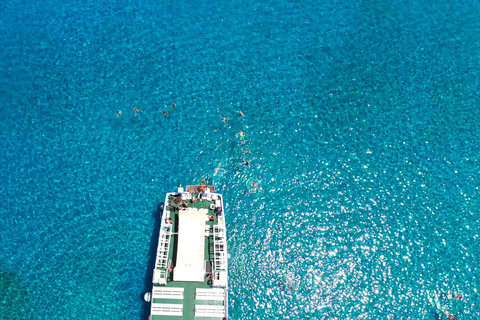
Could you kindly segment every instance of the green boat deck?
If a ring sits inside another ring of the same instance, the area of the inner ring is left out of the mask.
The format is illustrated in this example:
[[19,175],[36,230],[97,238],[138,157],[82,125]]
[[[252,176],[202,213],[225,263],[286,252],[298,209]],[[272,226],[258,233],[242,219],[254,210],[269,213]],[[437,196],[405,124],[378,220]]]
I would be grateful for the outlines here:
[[[153,299],[152,302],[156,303],[160,303],[183,304],[183,317],[176,316],[154,315],[150,316],[152,320],[176,320],[183,319],[188,320],[192,319],[199,320],[217,320],[220,318],[200,317],[195,317],[195,311],[193,306],[195,305],[195,292],[197,288],[210,288],[210,287],[205,280],[203,283],[199,282],[169,282],[166,287],[180,287],[184,288],[184,300],[170,299]],[[202,304],[212,304],[223,305],[223,301],[202,301]]]
[[[172,260],[173,272],[168,271],[168,265],[166,269],[158,269],[166,272],[168,281],[166,285],[154,284],[154,287],[162,287],[173,288],[178,287],[184,289],[183,295],[183,299],[152,299],[152,303],[175,304],[183,304],[183,316],[157,315],[152,315],[150,320],[177,320],[181,319],[188,320],[215,320],[224,319],[224,317],[195,317],[195,295],[196,289],[205,289],[212,288],[211,281],[206,273],[203,282],[177,281],[173,281],[173,274],[175,270],[177,251],[178,238],[179,212],[178,207],[184,205],[180,198],[174,195],[169,195],[165,204],[165,210],[169,212],[172,223],[172,232],[168,254],[168,260]],[[212,221],[205,221],[205,225],[209,225],[211,230],[213,230],[213,226],[218,224],[218,219],[214,209],[209,208],[216,201],[208,201],[199,199],[194,202],[188,202],[188,207],[199,209],[208,209],[208,215],[216,218]],[[210,231],[210,236],[205,236],[205,241],[204,260],[213,262],[214,258],[214,242],[212,232]],[[210,300],[200,300],[202,305],[224,305],[226,301]],[[192,194],[195,199],[199,194]]]

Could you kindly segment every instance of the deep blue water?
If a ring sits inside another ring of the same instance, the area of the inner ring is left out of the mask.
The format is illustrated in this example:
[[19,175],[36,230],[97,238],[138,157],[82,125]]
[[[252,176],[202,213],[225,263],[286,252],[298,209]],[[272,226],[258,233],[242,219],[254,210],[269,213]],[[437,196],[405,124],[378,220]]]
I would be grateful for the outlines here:
[[[144,319],[149,307],[141,300],[151,277],[150,264],[155,244],[155,213],[166,192],[207,177],[226,197],[230,258],[230,319],[439,319],[440,308],[456,314],[458,319],[479,319],[480,259],[479,235],[480,135],[480,4],[476,1],[250,1],[116,1],[56,1],[40,2],[7,0],[0,5],[0,169],[0,254],[0,319]],[[462,293],[460,302],[440,297],[438,304],[432,299],[435,293]],[[245,144],[234,135],[246,131]],[[241,164],[244,158],[252,164],[249,168]],[[135,107],[144,111],[134,117]]]

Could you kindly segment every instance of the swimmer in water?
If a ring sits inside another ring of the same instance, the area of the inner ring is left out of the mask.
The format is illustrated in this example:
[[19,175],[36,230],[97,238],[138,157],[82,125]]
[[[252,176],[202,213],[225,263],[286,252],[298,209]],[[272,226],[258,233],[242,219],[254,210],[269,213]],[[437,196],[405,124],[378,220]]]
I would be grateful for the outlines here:
[[259,186],[254,182],[252,182],[251,185],[256,188]]
[[245,160],[243,160],[243,164],[246,164],[244,165],[249,166],[249,162]]
[[219,173],[219,169],[218,167],[215,171],[214,176],[215,176]]
[[245,133],[242,131],[241,131],[236,135],[240,137],[240,140],[244,140],[245,138]]
[[164,111],[163,112],[164,117],[167,117],[168,111],[166,110]]
[[449,320],[456,320],[456,319],[455,315],[452,314],[447,311],[441,310],[447,317]]
[[287,276],[286,279],[286,281],[288,285],[289,289],[293,291],[294,289],[293,285],[292,285],[290,277]]
[[174,109],[178,106],[174,103],[172,106],[172,110],[176,110]]
[[461,300],[462,299],[462,295],[460,294],[455,294],[454,292],[450,291],[449,293],[451,298],[453,299],[454,298],[458,300]]
[[225,123],[230,119],[226,117],[221,117],[223,122]]
[[251,151],[248,151],[248,150],[243,153],[247,154],[251,154]]
[[120,108],[117,110],[116,116],[117,114],[117,117],[121,117],[122,116],[122,112]]
[[240,116],[242,116],[243,118],[244,114],[242,111],[241,111],[238,111]]
[[143,111],[137,108],[134,109],[134,113],[135,117],[138,113],[144,112]]

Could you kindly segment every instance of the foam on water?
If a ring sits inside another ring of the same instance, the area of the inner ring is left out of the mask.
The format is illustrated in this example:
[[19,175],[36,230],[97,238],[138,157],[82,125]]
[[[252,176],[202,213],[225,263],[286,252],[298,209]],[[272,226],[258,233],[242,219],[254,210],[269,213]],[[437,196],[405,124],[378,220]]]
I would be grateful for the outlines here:
[[[155,243],[155,211],[165,192],[206,177],[226,197],[230,260],[230,319],[438,319],[439,308],[453,312],[461,319],[477,319],[479,281],[478,210],[480,111],[478,107],[479,5],[454,2],[435,4],[412,1],[399,4],[379,2],[216,2],[81,2],[76,4],[8,2],[2,7],[0,135],[2,179],[0,209],[0,279],[7,289],[0,305],[1,319],[144,319],[149,307],[141,299],[150,282]],[[441,293],[462,292],[462,301],[447,299]],[[166,106],[170,110],[167,119],[161,115]],[[244,130],[245,142],[235,135]],[[135,116],[134,107],[144,111]],[[120,107],[123,117],[115,117]]]

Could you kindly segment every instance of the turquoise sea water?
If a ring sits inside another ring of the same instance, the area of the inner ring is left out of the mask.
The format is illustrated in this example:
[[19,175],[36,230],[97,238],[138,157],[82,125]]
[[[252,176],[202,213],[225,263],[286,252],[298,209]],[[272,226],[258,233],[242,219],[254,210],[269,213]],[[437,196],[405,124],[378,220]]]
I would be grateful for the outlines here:
[[[284,1],[170,1],[59,1],[37,2],[8,0],[0,5],[0,151],[1,182],[0,187],[0,319],[146,319],[149,307],[141,298],[149,287],[156,232],[156,208],[167,192],[206,177],[226,196],[230,259],[230,319],[442,319],[440,308],[456,314],[458,319],[479,319],[480,261],[479,235],[480,107],[480,4],[472,1]],[[464,295],[460,302],[441,296],[450,291]],[[247,134],[244,144],[235,135],[242,130]],[[243,159],[250,161],[250,168],[241,164]],[[134,117],[134,107],[144,111]],[[123,117],[115,116],[120,107]],[[225,125],[220,116],[229,118]]]

